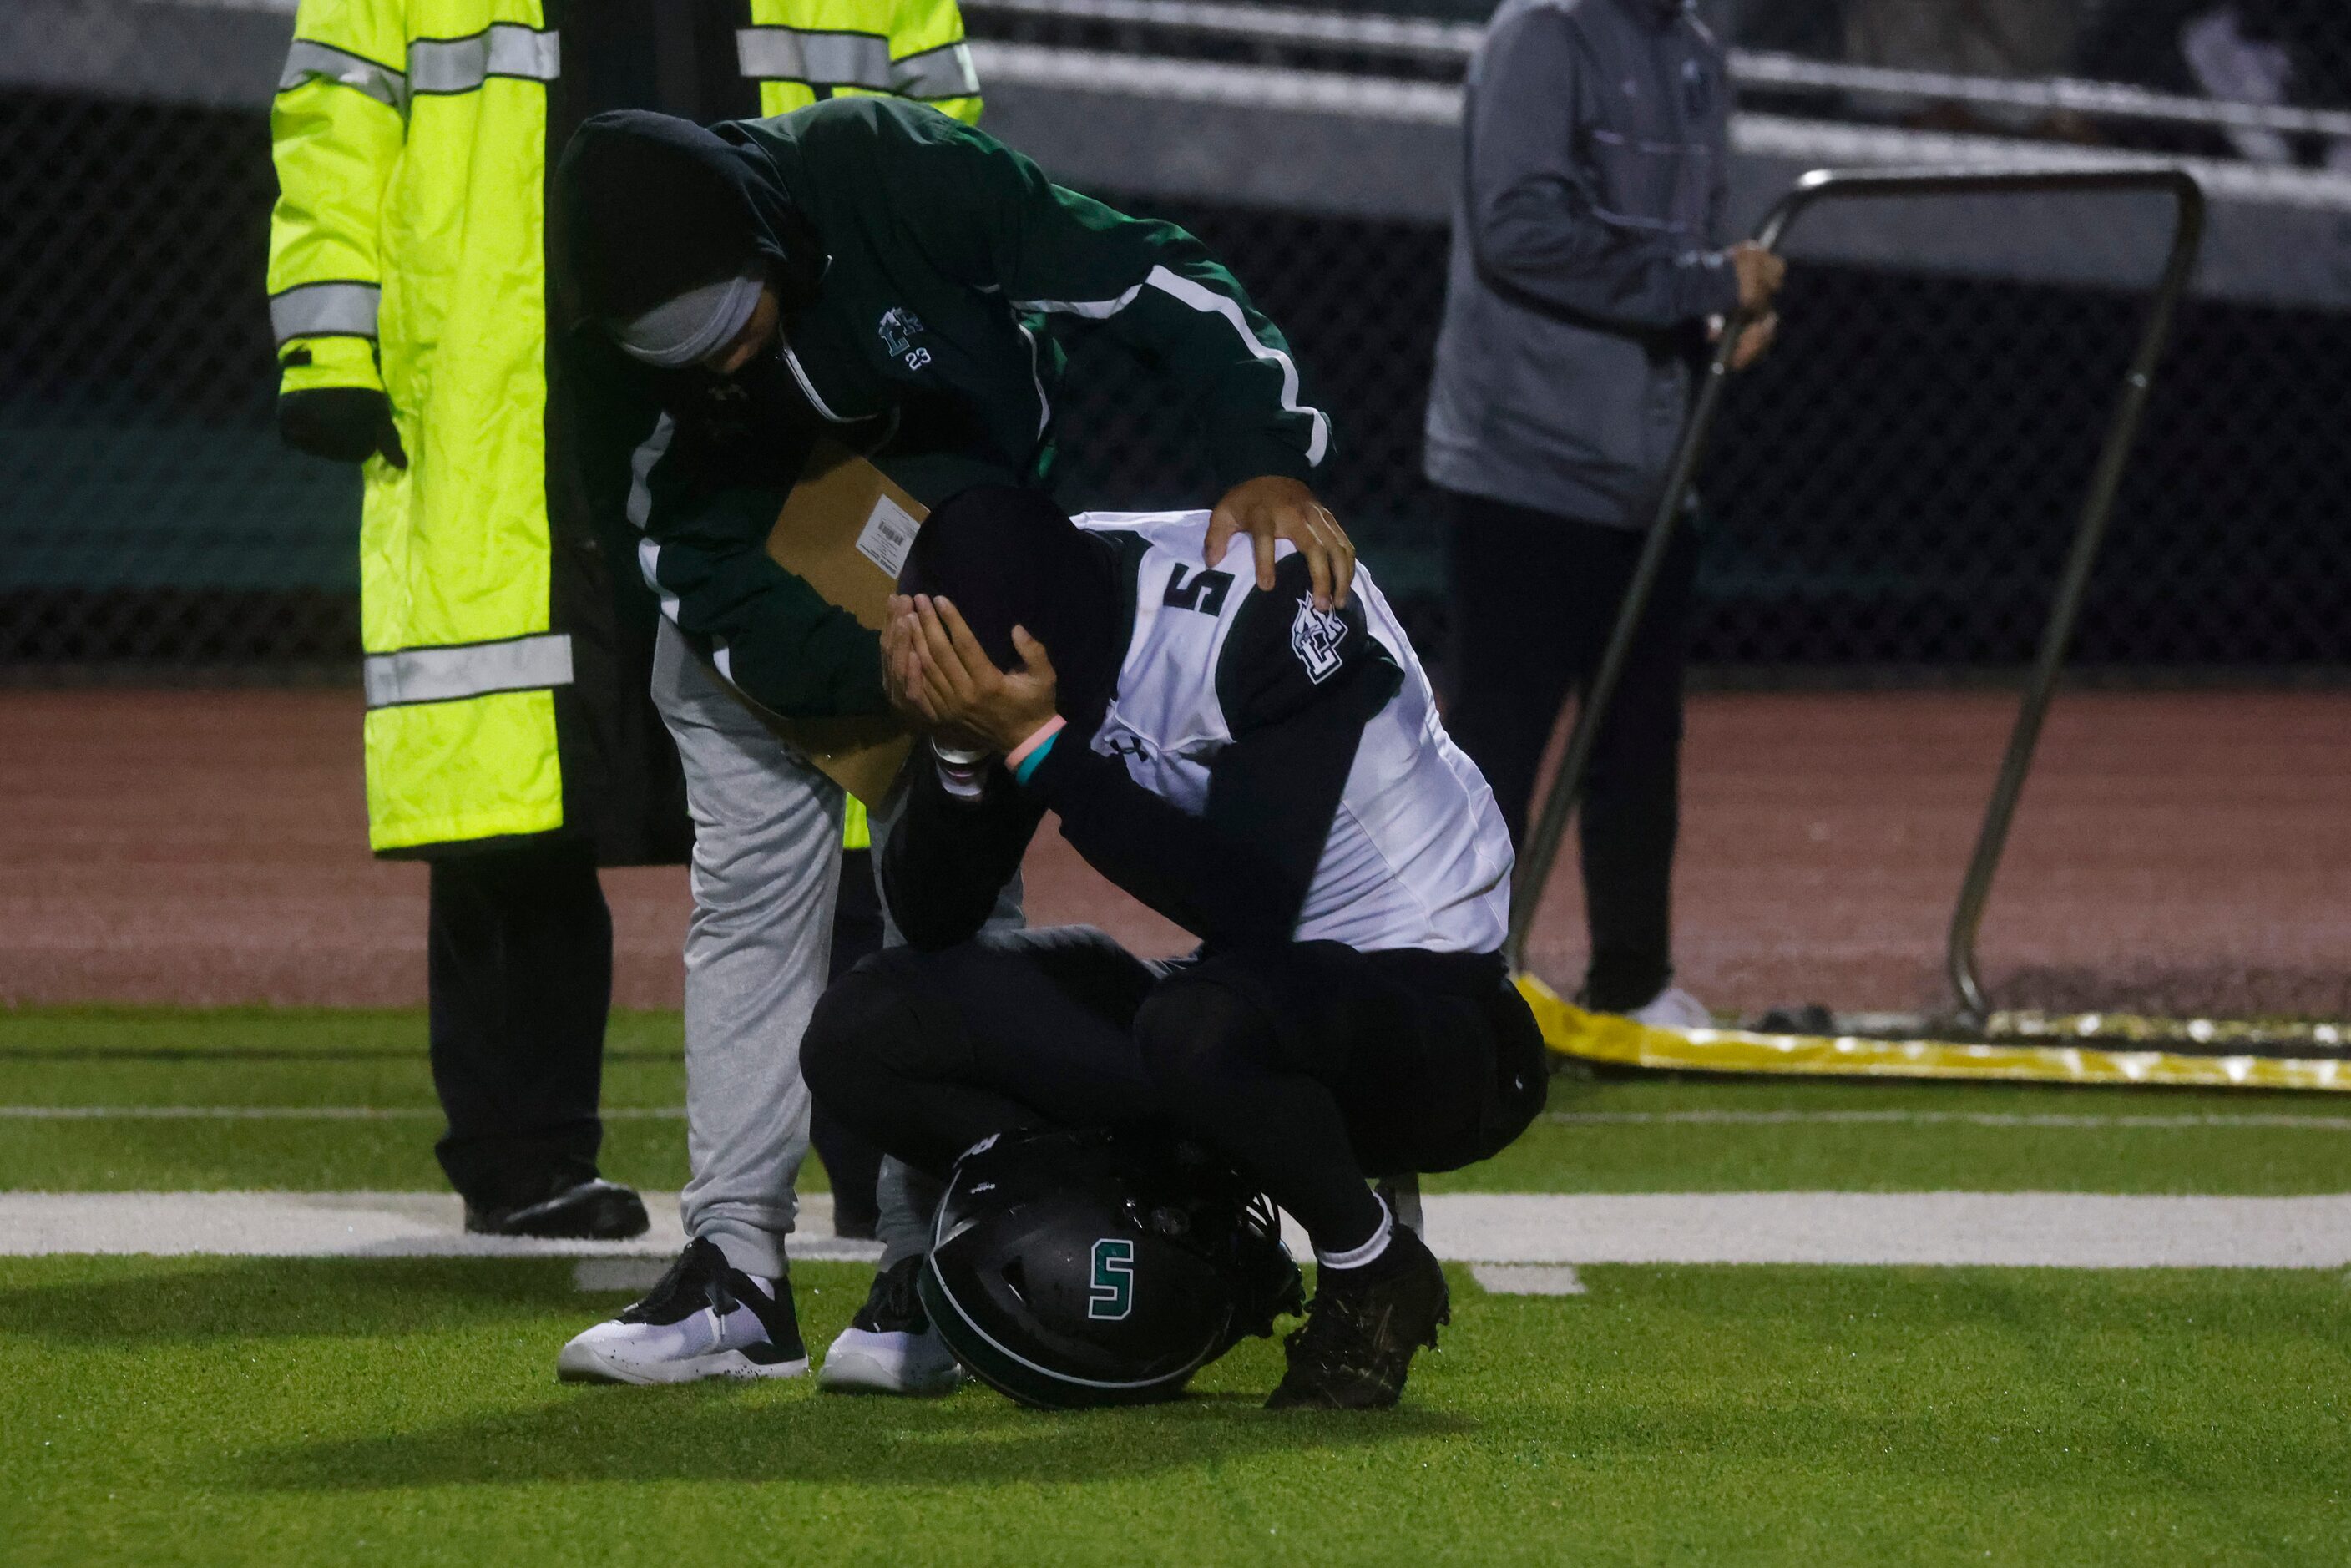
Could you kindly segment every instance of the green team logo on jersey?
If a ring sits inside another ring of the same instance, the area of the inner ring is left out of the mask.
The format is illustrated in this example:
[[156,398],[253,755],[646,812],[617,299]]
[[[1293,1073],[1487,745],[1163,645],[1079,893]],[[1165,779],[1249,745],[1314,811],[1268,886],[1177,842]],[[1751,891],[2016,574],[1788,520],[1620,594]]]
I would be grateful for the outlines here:
[[909,370],[919,370],[931,362],[932,356],[928,349],[916,346],[914,340],[927,330],[920,319],[902,307],[893,307],[883,314],[877,322],[877,332],[887,353],[903,361]]
[[1090,1319],[1113,1321],[1124,1320],[1132,1310],[1135,1245],[1129,1239],[1106,1238],[1097,1240],[1092,1248],[1092,1281],[1087,1310]]

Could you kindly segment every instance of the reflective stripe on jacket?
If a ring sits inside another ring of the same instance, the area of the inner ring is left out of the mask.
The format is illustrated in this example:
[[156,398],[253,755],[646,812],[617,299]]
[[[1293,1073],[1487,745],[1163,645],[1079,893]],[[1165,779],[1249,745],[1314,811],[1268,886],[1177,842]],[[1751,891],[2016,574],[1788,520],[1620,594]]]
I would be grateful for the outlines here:
[[979,87],[956,0],[750,0],[751,25],[737,35],[742,74],[759,82],[760,114],[772,117],[831,96],[891,95],[921,100],[967,123],[977,123],[980,110]]
[[[554,138],[576,118],[550,117],[550,93],[565,78],[562,0],[302,0],[271,118],[280,194],[273,216],[267,279],[284,392],[330,387],[380,388],[388,394],[409,467],[367,462],[360,542],[371,847],[386,853],[576,828],[580,758],[598,754],[572,731],[589,698],[573,689],[612,664],[579,649],[563,601],[562,522],[549,523],[549,349],[544,185]],[[738,66],[773,112],[789,105],[783,43],[800,38],[799,60],[831,61],[817,37],[878,42],[890,78],[967,120],[979,111],[954,0],[643,0],[647,28],[666,6],[698,4],[732,25]]]

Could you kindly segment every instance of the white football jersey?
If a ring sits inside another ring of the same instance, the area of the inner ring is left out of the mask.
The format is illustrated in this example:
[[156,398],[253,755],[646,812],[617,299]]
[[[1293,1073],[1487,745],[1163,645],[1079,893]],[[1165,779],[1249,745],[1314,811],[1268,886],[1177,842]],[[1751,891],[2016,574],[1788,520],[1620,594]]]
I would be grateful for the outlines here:
[[[1295,930],[1296,940],[1332,940],[1364,951],[1406,948],[1479,953],[1498,951],[1506,936],[1512,848],[1489,784],[1443,730],[1432,688],[1402,628],[1369,572],[1359,568],[1347,611],[1319,613],[1303,593],[1259,591],[1248,540],[1237,541],[1223,570],[1202,566],[1208,511],[1082,514],[1078,525],[1118,540],[1127,570],[1134,615],[1114,697],[1090,744],[1095,752],[1119,757],[1135,782],[1196,817],[1206,810],[1210,765],[1234,737],[1235,707],[1275,683],[1320,685],[1358,658],[1384,655],[1402,675],[1395,694],[1366,725]],[[1286,639],[1267,635],[1269,612],[1288,629]],[[1234,641],[1246,610],[1256,631]],[[1241,666],[1291,660],[1274,670]]]

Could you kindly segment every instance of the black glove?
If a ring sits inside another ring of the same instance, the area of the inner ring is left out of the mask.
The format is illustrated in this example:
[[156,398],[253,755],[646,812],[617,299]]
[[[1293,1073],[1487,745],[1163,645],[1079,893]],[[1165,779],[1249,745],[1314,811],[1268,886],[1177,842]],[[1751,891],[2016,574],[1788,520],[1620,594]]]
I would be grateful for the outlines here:
[[277,420],[282,440],[298,450],[333,461],[356,463],[379,454],[394,467],[404,469],[408,463],[392,418],[388,397],[381,391],[364,388],[329,387],[283,393],[277,402]]

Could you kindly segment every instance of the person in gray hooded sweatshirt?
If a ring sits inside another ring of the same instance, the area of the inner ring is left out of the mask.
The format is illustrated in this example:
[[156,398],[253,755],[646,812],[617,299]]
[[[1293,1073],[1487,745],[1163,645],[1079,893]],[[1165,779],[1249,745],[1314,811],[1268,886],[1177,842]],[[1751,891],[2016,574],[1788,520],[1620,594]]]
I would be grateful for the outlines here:
[[[1426,422],[1426,474],[1451,497],[1450,565],[1455,609],[1449,730],[1490,781],[1515,842],[1523,843],[1538,763],[1570,685],[1588,682],[1614,623],[1685,421],[1709,339],[1740,305],[1765,312],[1743,335],[1733,362],[1743,369],[1767,349],[1777,325],[1767,308],[1783,276],[1781,261],[1752,243],[1727,246],[1728,88],[1722,47],[1682,0],[1505,0],[1468,73],[1464,177],[1456,201],[1447,300]],[[1585,1004],[1683,1027],[1708,1022],[1703,1008],[1671,983],[1669,883],[1677,827],[1684,626],[1698,546],[1687,532],[1671,555],[1595,748],[1579,820],[1591,938]],[[1543,613],[1510,612],[1540,584]]]

